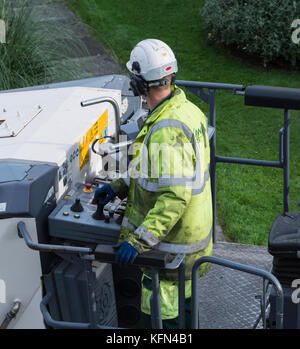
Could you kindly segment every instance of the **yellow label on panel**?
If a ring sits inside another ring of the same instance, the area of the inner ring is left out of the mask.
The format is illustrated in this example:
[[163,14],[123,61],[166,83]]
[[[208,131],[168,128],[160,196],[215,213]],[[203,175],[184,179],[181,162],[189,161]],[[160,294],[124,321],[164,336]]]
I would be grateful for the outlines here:
[[[90,144],[94,142],[97,138],[99,138],[107,136],[108,130],[108,110],[106,110],[99,118],[92,127],[88,130],[86,134],[83,138],[82,141],[79,141],[79,161],[80,171],[82,170],[84,166],[88,163],[89,159],[89,150]],[[101,143],[105,142],[105,139],[102,139],[98,141]]]

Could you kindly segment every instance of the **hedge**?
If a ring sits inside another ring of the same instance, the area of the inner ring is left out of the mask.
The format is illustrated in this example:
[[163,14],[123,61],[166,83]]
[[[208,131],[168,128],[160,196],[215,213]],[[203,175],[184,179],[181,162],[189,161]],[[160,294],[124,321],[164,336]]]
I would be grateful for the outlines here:
[[300,29],[300,0],[207,0],[204,6],[201,10],[201,14],[207,25],[209,39],[216,43],[221,44],[234,49],[247,55],[257,57],[265,66],[271,63],[287,63],[295,67],[300,60]]

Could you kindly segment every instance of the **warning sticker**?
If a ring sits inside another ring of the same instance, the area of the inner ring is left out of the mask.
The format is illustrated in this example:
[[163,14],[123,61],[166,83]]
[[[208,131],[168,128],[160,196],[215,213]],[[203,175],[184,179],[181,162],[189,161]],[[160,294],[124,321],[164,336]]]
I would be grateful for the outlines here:
[[[97,138],[99,138],[107,136],[108,130],[108,110],[106,110],[99,118],[92,127],[88,130],[86,134],[83,138],[82,141],[79,141],[79,161],[80,171],[82,170],[84,166],[88,163],[89,159],[89,150],[90,144],[94,142]],[[102,139],[98,141],[101,143],[105,142],[105,139]]]

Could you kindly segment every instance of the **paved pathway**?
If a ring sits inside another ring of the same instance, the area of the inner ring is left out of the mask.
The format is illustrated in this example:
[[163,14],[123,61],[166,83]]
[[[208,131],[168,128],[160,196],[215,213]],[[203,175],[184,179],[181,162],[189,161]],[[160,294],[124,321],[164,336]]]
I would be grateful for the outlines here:
[[[81,39],[87,47],[87,52],[73,54],[67,58],[69,60],[75,62],[81,67],[79,76],[76,78],[85,78],[111,74],[124,74],[124,72],[118,63],[109,55],[101,44],[95,40],[78,20],[75,16],[66,6],[61,0],[28,0],[28,6],[32,7],[33,20],[42,22],[45,27],[50,31],[61,26]],[[18,7],[22,4],[22,0],[12,0],[14,6]]]

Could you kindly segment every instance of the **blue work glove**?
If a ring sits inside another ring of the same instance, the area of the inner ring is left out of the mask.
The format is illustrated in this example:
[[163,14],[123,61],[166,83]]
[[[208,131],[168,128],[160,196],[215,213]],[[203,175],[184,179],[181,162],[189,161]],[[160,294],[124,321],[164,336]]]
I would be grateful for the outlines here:
[[116,262],[126,265],[128,262],[133,263],[133,262],[138,254],[138,253],[135,248],[126,241],[124,241],[121,245],[116,255]]
[[116,195],[109,184],[105,184],[100,188],[95,191],[94,198],[94,202],[100,201],[99,200],[99,199],[104,203],[102,204],[107,204],[110,200],[114,198]]

